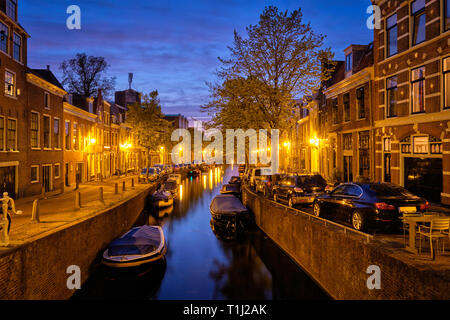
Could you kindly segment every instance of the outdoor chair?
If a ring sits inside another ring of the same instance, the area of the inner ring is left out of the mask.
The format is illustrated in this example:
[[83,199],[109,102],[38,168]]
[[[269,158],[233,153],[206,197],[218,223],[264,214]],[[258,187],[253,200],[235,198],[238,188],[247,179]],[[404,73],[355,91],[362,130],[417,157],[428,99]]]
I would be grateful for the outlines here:
[[[409,235],[409,224],[406,223],[404,219],[402,219],[402,221],[403,227],[402,225],[403,233],[404,243],[406,247],[407,241],[406,232],[407,230]],[[411,217],[420,217],[424,214],[416,212],[418,213],[403,213],[402,218]]]
[[432,220],[429,227],[420,224],[418,232],[420,237],[419,253],[421,253],[422,241],[422,237],[429,238],[430,240],[430,253],[433,258],[433,241],[434,239],[438,240],[437,248],[439,249],[439,240],[443,238],[442,245],[442,254],[445,250],[445,238],[448,238],[449,227],[450,223],[450,219],[437,218]]

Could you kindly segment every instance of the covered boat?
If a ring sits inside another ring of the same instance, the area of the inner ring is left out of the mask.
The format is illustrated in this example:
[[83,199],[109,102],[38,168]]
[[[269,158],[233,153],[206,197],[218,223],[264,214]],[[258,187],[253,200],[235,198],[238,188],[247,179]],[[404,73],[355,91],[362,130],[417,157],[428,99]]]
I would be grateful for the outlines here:
[[215,197],[211,203],[210,208],[212,219],[211,223],[212,223],[218,228],[226,229],[228,231],[234,232],[243,230],[244,226],[249,219],[249,213],[247,209],[237,197],[233,195],[229,194],[223,194]]
[[102,262],[107,266],[120,268],[129,267],[135,267],[147,263],[159,260],[164,257],[166,250],[165,240],[162,228],[158,226],[151,226],[146,225],[133,228],[121,237],[113,241],[104,252]]
[[161,190],[165,192],[169,192],[175,197],[177,194],[178,189],[178,185],[176,181],[174,180],[167,180],[162,187]]
[[239,184],[226,184],[224,185],[223,185],[220,191],[221,194],[232,194],[238,196],[241,194],[241,188]]
[[174,198],[173,194],[169,191],[160,190],[153,193],[152,198],[153,203],[155,207],[161,208],[168,207],[173,205]]

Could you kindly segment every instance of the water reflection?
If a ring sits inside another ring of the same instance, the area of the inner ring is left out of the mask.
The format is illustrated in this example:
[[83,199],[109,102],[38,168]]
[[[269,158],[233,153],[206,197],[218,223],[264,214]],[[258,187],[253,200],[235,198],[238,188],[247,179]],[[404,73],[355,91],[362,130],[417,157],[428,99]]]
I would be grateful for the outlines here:
[[[153,293],[140,291],[139,299],[273,299],[315,299],[327,297],[319,287],[304,274],[300,268],[296,265],[258,229],[252,230],[239,239],[226,241],[216,236],[211,227],[209,206],[213,197],[218,194],[223,183],[228,181],[233,175],[237,175],[237,165],[234,170],[218,168],[211,169],[196,177],[183,179],[179,189],[179,195],[174,202],[174,206],[161,211],[149,206],[143,214],[137,225],[147,224],[163,226],[168,248],[166,255],[163,277]],[[88,281],[78,295],[80,299],[101,298],[108,298],[114,294],[98,288],[115,286],[104,277],[105,270],[101,268]],[[121,297],[117,290],[128,291],[139,285],[146,286],[147,281],[158,281],[158,275],[149,271],[149,278],[141,278],[138,284],[131,281],[128,286],[117,287],[115,298]],[[88,289],[91,285],[95,289]]]

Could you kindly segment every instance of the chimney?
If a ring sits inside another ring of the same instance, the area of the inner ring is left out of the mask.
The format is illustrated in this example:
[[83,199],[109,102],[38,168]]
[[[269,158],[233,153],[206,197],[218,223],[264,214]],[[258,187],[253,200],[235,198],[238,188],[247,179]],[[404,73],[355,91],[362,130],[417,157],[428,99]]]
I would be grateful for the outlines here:
[[47,70],[50,71],[50,65],[47,65]]

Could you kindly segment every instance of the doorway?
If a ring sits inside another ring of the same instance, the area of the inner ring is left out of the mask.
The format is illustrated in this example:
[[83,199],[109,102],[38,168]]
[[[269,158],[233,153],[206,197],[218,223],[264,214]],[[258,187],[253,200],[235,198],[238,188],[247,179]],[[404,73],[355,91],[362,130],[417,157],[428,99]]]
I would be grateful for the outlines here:
[[51,165],[43,165],[42,167],[43,173],[42,178],[43,176],[43,187],[45,192],[47,192],[51,191]]
[[441,199],[441,193],[443,189],[443,165],[442,158],[424,158],[404,157],[404,185],[406,189],[419,196],[425,197],[427,200],[440,203]]
[[15,186],[16,178],[16,167],[14,166],[8,166],[6,167],[0,167],[0,188],[1,188],[0,192],[1,192],[0,196],[2,196],[3,192],[8,192],[8,195],[13,198],[16,198]]

